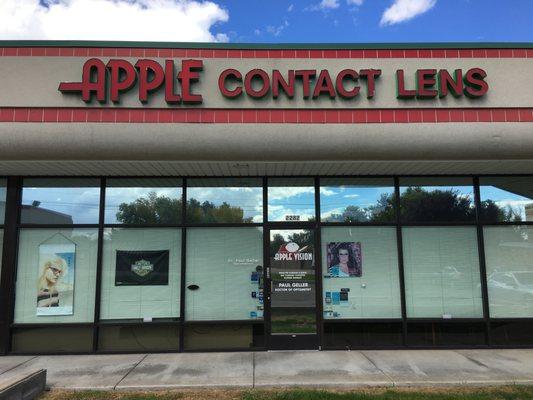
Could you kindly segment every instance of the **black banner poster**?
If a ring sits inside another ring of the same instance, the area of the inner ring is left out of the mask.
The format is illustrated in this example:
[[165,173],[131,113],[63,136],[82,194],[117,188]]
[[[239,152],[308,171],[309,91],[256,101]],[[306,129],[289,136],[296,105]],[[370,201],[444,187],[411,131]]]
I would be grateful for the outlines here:
[[128,251],[116,250],[116,263],[115,286],[154,285],[168,285],[169,257],[169,250],[149,251]]

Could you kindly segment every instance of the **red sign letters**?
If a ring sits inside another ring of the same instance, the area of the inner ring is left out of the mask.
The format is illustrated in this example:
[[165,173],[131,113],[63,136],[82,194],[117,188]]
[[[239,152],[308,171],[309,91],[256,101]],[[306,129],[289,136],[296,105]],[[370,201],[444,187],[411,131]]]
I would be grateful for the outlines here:
[[[149,94],[164,86],[165,90],[165,101],[169,104],[195,104],[202,103],[202,95],[192,93],[192,84],[198,81],[200,76],[199,72],[203,69],[203,60],[181,60],[181,72],[175,74],[174,60],[166,60],[164,69],[157,61],[146,59],[138,60],[133,66],[129,61],[112,59],[106,64],[99,59],[93,58],[84,63],[81,82],[62,82],[57,89],[63,93],[81,93],[83,101],[90,102],[93,94],[100,103],[107,103],[107,83],[109,79],[109,96],[112,102],[119,103],[121,94],[130,91],[138,81],[138,98],[143,104],[148,101]],[[181,85],[181,93],[176,93],[175,88],[176,77]]]
[[[106,103],[109,99],[114,103],[120,103],[121,95],[132,90],[137,90],[139,102],[148,103],[151,94],[163,88],[166,103],[171,105],[188,104],[200,104],[203,100],[202,95],[193,91],[193,85],[200,80],[200,74],[204,67],[203,60],[187,59],[181,60],[181,70],[176,73],[174,60],[166,59],[163,65],[158,61],[149,59],[140,59],[134,64],[122,59],[112,59],[105,63],[101,59],[93,58],[86,61],[83,67],[81,82],[64,82],[59,84],[59,91],[63,93],[81,93],[82,101],[89,102],[94,98],[101,103]],[[285,72],[275,69],[268,71],[257,68],[244,72],[229,67],[221,72],[218,79],[218,87],[221,95],[229,99],[233,99],[246,96],[252,99],[261,99],[267,97],[275,99],[282,97],[289,99],[300,96],[304,99],[337,98],[352,99],[363,93],[369,100],[376,96],[378,80],[382,74],[381,69],[344,69],[335,74],[326,69],[290,69]],[[482,68],[472,68],[465,71],[457,68],[452,74],[446,69],[416,69],[413,83],[409,86],[403,69],[396,70],[396,79],[397,99],[420,99],[443,98],[450,94],[456,97],[465,96],[472,98],[483,97],[488,91],[489,87],[485,79],[487,75]]]

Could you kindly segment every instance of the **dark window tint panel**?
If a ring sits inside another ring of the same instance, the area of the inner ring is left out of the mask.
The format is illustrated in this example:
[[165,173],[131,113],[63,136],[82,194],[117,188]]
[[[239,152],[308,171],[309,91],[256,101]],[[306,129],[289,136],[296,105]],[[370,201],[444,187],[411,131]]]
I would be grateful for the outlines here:
[[12,352],[19,353],[41,353],[39,354],[54,353],[91,352],[93,343],[93,327],[59,327],[16,328],[12,331]]
[[100,326],[98,347],[99,351],[136,351],[140,352],[151,351],[179,351],[179,328],[176,326]]
[[486,325],[482,322],[449,322],[437,323],[428,322],[426,323],[408,323],[407,344],[411,346],[434,347],[453,346],[464,347],[475,346],[482,346],[486,345],[486,335],[485,337]]
[[265,344],[264,339],[264,326],[261,322],[256,324],[240,324],[236,325],[230,324],[225,325],[221,324],[206,324],[190,325],[185,327],[184,344],[186,350],[218,350],[263,348]]
[[387,323],[377,322],[375,323],[325,323],[324,328],[324,342],[326,348],[338,348],[347,349],[365,347],[393,347],[402,345],[402,323]]
[[533,345],[533,321],[512,321],[508,322],[504,321],[505,322],[493,322],[491,325],[491,335],[492,345],[499,346],[521,346],[519,345],[529,346]]

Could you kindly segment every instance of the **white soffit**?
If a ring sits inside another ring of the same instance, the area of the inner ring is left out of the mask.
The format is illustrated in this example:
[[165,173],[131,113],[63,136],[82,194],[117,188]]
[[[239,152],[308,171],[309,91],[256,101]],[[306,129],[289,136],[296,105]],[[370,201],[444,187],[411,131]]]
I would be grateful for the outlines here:
[[533,160],[485,160],[483,161],[396,161],[334,162],[257,162],[188,162],[166,161],[0,161],[0,175],[59,176],[301,176],[382,175],[446,175],[461,174],[465,175],[478,174],[533,174]]

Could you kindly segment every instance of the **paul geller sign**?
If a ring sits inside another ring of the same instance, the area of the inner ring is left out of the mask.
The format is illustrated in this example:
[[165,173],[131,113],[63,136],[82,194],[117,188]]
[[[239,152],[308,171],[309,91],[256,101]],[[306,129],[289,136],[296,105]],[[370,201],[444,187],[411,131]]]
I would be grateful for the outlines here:
[[[140,59],[134,63],[123,59],[112,59],[105,63],[96,57],[84,62],[81,82],[61,82],[58,90],[63,93],[81,94],[82,100],[88,103],[94,98],[103,105],[109,102],[120,103],[122,95],[136,89],[140,103],[147,103],[152,95],[159,91],[164,91],[165,102],[169,105],[193,105],[202,103],[204,94],[195,91],[195,84],[201,80],[204,67],[203,60],[195,59],[181,59],[178,72],[174,59],[166,59],[162,65],[159,61],[148,59]],[[259,68],[254,68],[243,71],[237,69],[229,68],[223,70],[218,77],[218,89],[225,98],[234,99],[245,96],[253,100],[258,100],[283,96],[290,100],[298,96],[304,99],[317,100],[323,98],[334,99],[338,97],[350,100],[362,95],[369,99],[379,95],[375,84],[382,74],[382,69],[367,68],[363,69],[347,68],[333,74],[327,69],[289,69],[283,72],[277,69],[267,70]],[[404,69],[396,69],[395,75],[397,99],[420,99],[443,98],[447,96],[477,98],[484,96],[489,88],[486,78],[487,74],[482,68],[475,68],[454,70],[425,68],[416,70],[414,76],[414,85],[408,86]]]

